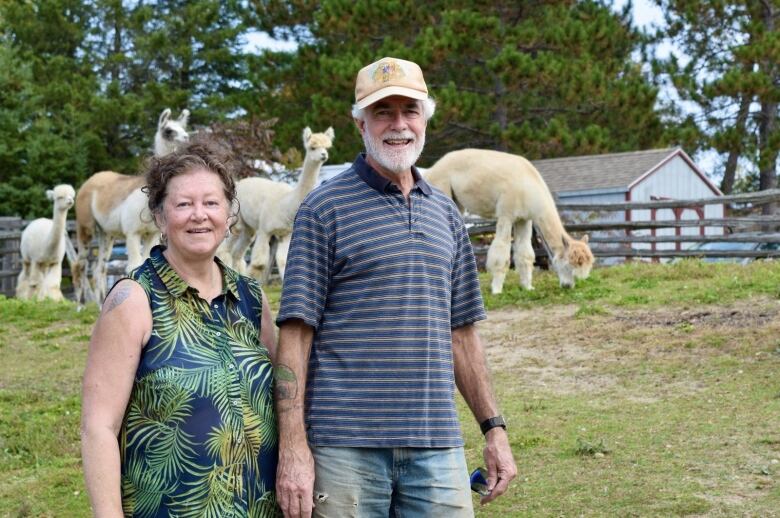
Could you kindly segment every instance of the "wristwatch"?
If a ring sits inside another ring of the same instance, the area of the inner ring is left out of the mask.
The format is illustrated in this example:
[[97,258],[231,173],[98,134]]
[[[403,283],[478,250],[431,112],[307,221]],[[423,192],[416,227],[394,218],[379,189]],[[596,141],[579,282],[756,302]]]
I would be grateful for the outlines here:
[[494,417],[489,418],[480,423],[480,428],[484,436],[489,430],[498,427],[502,427],[506,431],[506,423],[503,416],[499,415]]

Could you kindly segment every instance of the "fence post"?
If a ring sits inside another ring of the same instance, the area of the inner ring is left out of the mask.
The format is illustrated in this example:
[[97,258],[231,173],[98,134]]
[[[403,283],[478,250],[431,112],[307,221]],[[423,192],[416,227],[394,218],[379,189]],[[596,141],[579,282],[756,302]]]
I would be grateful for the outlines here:
[[25,223],[21,218],[15,217],[0,217],[0,234],[2,234],[0,250],[0,272],[2,272],[0,279],[0,293],[9,297],[15,295],[16,286],[18,278],[18,274],[21,270],[20,257],[20,246],[21,230]]

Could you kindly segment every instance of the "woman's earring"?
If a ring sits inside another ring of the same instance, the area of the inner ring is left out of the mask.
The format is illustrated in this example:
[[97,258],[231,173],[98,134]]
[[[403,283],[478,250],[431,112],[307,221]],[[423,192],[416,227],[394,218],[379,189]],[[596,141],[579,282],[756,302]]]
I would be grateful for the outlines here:
[[166,243],[167,245],[167,237],[165,233],[161,232],[160,235],[160,243],[165,245]]

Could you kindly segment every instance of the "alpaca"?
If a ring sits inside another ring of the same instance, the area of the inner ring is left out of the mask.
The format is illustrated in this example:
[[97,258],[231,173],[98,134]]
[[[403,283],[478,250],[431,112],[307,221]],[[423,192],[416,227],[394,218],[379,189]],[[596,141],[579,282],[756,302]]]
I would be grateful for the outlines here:
[[549,249],[553,265],[562,287],[569,288],[574,286],[576,278],[587,279],[594,261],[586,235],[580,240],[573,239],[565,230],[558,214],[553,197],[538,171],[524,157],[496,151],[476,149],[465,149],[448,153],[427,170],[424,179],[455,201],[459,208],[484,217],[495,217],[497,221],[495,234],[487,253],[487,268],[492,277],[491,288],[493,294],[501,293],[510,261],[510,245],[512,249],[521,285],[527,290],[532,290],[532,274],[535,255],[531,242],[532,224],[536,224]]
[[[77,302],[82,302],[89,290],[89,283],[86,276],[90,243],[95,235],[98,240],[98,252],[92,278],[94,289],[93,297],[98,302],[102,301],[106,290],[106,264],[110,258],[115,238],[125,238],[128,259],[126,267],[127,273],[141,265],[154,245],[159,242],[158,230],[148,209],[148,198],[142,190],[144,180],[143,176],[124,175],[111,171],[103,171],[93,175],[80,187],[76,197],[78,259],[72,271]],[[154,141],[154,156],[165,156],[190,139],[186,129],[190,111],[184,109],[178,119],[170,119],[171,109],[165,109],[160,115]]]
[[171,109],[165,109],[159,117],[157,131],[154,138],[154,155],[160,157],[171,153],[189,140],[189,135],[186,129],[190,113],[188,109],[183,110],[178,119],[171,119]]
[[33,220],[24,230],[21,237],[20,252],[22,260],[22,270],[18,278],[16,296],[21,299],[41,299],[48,298],[59,301],[64,299],[60,289],[62,273],[61,269],[66,247],[66,222],[68,210],[74,205],[75,191],[71,185],[61,184],[46,192],[47,198],[53,201],[53,219],[41,218]]
[[333,128],[329,128],[323,133],[312,133],[310,128],[306,127],[303,132],[303,144],[306,152],[301,175],[298,182],[294,187],[288,184],[255,177],[240,180],[236,185],[237,195],[240,206],[240,213],[232,235],[226,243],[227,253],[222,252],[219,256],[243,274],[247,269],[243,258],[254,234],[254,240],[248,274],[264,282],[269,274],[270,254],[270,241],[272,237],[277,237],[276,263],[281,277],[283,277],[294,218],[300,204],[306,195],[315,187],[320,169],[328,158],[328,150],[332,145],[334,134]]

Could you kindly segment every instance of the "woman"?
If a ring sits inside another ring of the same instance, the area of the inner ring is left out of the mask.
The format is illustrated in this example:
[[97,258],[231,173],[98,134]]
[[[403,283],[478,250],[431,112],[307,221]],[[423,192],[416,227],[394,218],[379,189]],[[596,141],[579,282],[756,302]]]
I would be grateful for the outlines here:
[[277,454],[277,436],[271,389],[275,344],[270,309],[257,283],[224,266],[214,255],[228,232],[236,189],[228,170],[204,144],[192,144],[172,154],[151,160],[146,176],[150,209],[161,232],[162,246],[155,247],[144,264],[114,286],[106,299],[91,338],[83,384],[82,449],[85,478],[95,516],[245,516],[277,516],[274,489]]

